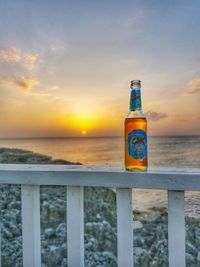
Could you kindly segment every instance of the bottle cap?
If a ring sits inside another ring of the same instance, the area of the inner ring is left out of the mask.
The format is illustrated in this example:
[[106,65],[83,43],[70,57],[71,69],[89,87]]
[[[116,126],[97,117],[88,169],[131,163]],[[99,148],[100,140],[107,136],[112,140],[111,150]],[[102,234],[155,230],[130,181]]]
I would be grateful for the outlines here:
[[139,80],[131,80],[130,84],[131,82],[131,88],[132,86],[137,87],[141,87],[141,81]]

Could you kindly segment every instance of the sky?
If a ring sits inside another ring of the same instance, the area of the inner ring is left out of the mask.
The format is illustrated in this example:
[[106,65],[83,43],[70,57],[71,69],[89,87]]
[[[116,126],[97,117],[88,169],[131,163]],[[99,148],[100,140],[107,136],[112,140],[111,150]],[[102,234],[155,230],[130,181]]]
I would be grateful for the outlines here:
[[0,138],[21,137],[109,136],[116,136],[123,135],[124,120],[128,112],[130,88],[129,84],[131,79],[140,79],[142,83],[142,102],[143,110],[148,120],[148,135],[195,135],[200,134],[200,18],[200,0],[174,0],[163,1],[157,0],[134,0],[130,1],[106,0],[97,1],[93,0],[79,1],[57,0],[0,0]]

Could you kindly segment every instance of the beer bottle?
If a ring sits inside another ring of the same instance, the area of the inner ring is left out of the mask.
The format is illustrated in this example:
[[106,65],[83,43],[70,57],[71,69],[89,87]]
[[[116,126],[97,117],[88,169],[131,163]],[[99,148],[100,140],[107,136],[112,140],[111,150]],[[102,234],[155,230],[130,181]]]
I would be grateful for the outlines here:
[[141,80],[132,80],[130,86],[131,91],[130,92],[130,110],[125,120],[125,166],[126,170],[131,171],[143,171],[147,170],[147,121],[142,111],[141,98]]

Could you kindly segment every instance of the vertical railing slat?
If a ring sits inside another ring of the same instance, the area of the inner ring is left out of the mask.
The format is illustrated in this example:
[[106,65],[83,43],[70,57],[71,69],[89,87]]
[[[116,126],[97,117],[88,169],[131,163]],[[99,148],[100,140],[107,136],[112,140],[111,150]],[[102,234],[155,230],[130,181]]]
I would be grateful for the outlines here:
[[0,221],[0,267],[2,266],[1,259],[2,259],[1,255],[2,253],[1,252],[2,248],[1,243],[2,245],[1,239],[2,241],[2,224]]
[[119,189],[118,187],[117,192],[117,223],[118,255],[118,267],[133,267],[134,262],[133,257],[133,221],[132,200],[132,190],[130,189]]
[[22,208],[22,229],[23,251],[23,267],[41,267],[41,251],[40,228],[40,189],[39,185],[21,185]]
[[68,263],[68,267],[84,267],[84,216],[83,187],[73,186],[68,186],[67,189],[67,251]]
[[185,267],[186,265],[185,250],[185,224],[184,203],[184,191],[168,191],[168,239],[169,261],[169,267]]

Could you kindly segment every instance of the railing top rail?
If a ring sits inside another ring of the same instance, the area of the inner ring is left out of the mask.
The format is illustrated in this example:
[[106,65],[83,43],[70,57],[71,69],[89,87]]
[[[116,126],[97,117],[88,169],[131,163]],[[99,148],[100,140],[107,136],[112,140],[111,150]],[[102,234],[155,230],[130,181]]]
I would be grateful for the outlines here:
[[[127,172],[124,168],[106,166],[84,165],[73,165],[51,164],[0,164],[0,171],[6,171],[10,170],[15,171],[28,171],[26,170],[33,171],[54,171],[59,172],[72,171],[72,172],[76,171],[99,172],[115,172],[132,173],[136,173],[134,172]],[[179,173],[200,174],[200,167],[198,168],[186,168],[180,167],[182,168],[174,167],[150,167],[147,172],[141,172],[142,173]]]
[[174,190],[183,190],[200,191],[200,169],[188,169],[180,168],[182,169],[168,168],[158,168],[152,169],[147,172],[128,172],[120,168],[102,167],[79,166],[75,165],[38,165],[16,164],[0,164],[0,184],[23,184],[46,185],[60,185],[83,186],[108,187],[153,189]]

